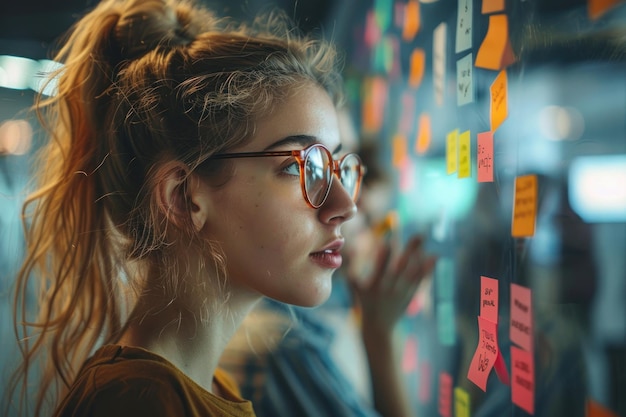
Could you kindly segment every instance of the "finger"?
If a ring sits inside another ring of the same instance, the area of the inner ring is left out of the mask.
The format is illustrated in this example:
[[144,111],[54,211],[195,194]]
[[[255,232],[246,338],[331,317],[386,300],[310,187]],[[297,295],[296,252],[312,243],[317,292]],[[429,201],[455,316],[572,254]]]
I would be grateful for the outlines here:
[[379,249],[376,258],[373,271],[368,280],[369,285],[368,286],[369,289],[374,290],[381,289],[383,285],[385,278],[386,272],[390,263],[392,250],[389,242],[385,242]]
[[396,266],[396,275],[400,274],[404,271],[411,260],[414,260],[416,255],[417,255],[421,252],[422,240],[421,236],[413,236],[408,242],[404,250],[398,259]]

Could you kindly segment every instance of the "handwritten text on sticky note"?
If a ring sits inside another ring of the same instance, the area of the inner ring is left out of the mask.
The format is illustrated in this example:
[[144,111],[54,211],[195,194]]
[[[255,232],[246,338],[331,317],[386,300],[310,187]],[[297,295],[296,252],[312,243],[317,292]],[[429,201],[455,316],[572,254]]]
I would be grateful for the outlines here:
[[512,237],[529,237],[534,235],[535,229],[536,214],[537,208],[537,179],[536,175],[527,175],[523,176],[519,176],[515,178],[515,187],[512,226]]
[[519,346],[528,351],[533,351],[533,329],[532,318],[531,289],[512,283],[510,287],[510,339]]
[[478,133],[477,138],[477,178],[478,182],[493,182],[493,168],[494,164],[493,135],[491,131]]
[[467,391],[460,387],[456,387],[454,390],[455,406],[455,417],[470,417],[470,399],[469,395]]
[[456,129],[448,133],[446,137],[446,160],[447,174],[451,174],[457,172],[458,156],[458,129]]
[[512,379],[511,388],[512,402],[530,414],[534,414],[534,396],[535,388],[534,361],[532,352],[526,351],[515,346],[511,346],[511,357]]
[[452,394],[453,382],[451,375],[445,372],[441,372],[439,379],[439,414],[443,417],[451,417]]
[[457,61],[457,106],[461,106],[470,103],[474,101],[473,72],[473,59],[471,53]]
[[467,377],[471,381],[484,391],[486,391],[486,387],[489,374],[494,365],[499,352],[497,338],[497,324],[489,320],[487,320],[479,316],[478,318],[479,330],[479,339],[477,348],[470,364]]
[[472,17],[473,13],[472,0],[459,0],[458,3],[457,24],[456,39],[455,52],[458,53],[466,50],[472,47]]
[[465,131],[460,133],[458,139],[458,178],[466,178],[471,176],[471,160],[470,137],[470,131]]
[[495,323],[498,323],[498,280],[484,276],[481,276],[481,287],[480,316],[483,318]]
[[507,100],[508,91],[507,74],[505,70],[502,70],[495,79],[490,88],[491,99],[490,104],[490,113],[491,131],[495,132],[502,123],[508,117],[508,98]]

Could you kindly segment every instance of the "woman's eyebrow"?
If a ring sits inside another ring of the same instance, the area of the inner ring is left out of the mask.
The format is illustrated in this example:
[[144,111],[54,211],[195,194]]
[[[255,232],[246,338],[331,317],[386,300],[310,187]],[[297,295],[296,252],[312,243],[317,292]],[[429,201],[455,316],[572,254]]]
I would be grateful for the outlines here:
[[268,151],[278,148],[283,148],[289,146],[304,148],[314,143],[318,143],[320,141],[315,136],[307,135],[291,135],[293,136],[288,136],[273,143],[263,150]]
[[[263,150],[266,151],[273,150],[273,149],[285,147],[292,146],[303,148],[315,143],[321,143],[317,137],[310,135],[291,135],[293,136],[288,136],[270,145]],[[342,150],[342,145],[340,142],[331,152],[333,155],[338,153]]]

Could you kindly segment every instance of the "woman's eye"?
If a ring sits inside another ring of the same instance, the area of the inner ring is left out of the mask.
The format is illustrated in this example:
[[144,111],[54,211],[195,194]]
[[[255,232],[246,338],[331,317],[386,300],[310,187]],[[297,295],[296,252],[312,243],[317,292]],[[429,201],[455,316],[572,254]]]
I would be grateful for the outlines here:
[[282,170],[282,172],[288,174],[288,175],[299,176],[300,174],[300,167],[298,162],[297,161],[293,161],[293,162],[285,166]]

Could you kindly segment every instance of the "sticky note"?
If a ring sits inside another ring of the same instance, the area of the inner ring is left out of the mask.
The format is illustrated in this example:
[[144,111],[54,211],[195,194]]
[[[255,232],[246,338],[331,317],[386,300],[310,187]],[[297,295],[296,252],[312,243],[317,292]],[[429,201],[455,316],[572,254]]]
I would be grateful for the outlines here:
[[364,41],[367,46],[372,47],[376,45],[380,40],[382,35],[380,30],[377,24],[375,15],[373,10],[369,10],[366,15],[365,23],[364,36]]
[[457,106],[461,106],[470,103],[474,101],[473,69],[473,56],[471,53],[457,61]]
[[603,15],[612,8],[620,3],[621,3],[625,0],[588,0],[587,8],[588,12],[588,16],[589,16],[591,20],[595,20]]
[[497,279],[484,276],[481,276],[481,285],[480,308],[480,317],[481,317],[494,323],[498,323],[498,306],[499,298],[498,287],[499,283]]
[[430,146],[432,134],[431,125],[431,119],[429,113],[421,113],[418,120],[417,138],[415,144],[415,149],[418,154],[425,154],[428,150]]
[[586,402],[586,412],[585,417],[619,417],[617,414],[593,400],[588,398]]
[[413,335],[409,335],[406,340],[403,353],[402,365],[402,369],[405,374],[413,372],[417,370],[417,358],[418,348],[417,341]]
[[385,33],[389,27],[391,23],[393,11],[393,7],[392,0],[374,0],[374,11],[376,22],[382,33]]
[[478,345],[471,362],[468,371],[468,379],[484,391],[486,391],[486,387],[489,374],[494,365],[499,352],[497,340],[497,324],[478,316],[479,332],[479,338]]
[[456,342],[456,331],[455,308],[454,301],[437,301],[436,311],[437,317],[437,323],[438,337],[439,341],[442,346],[453,346]]
[[388,95],[388,87],[386,79],[380,76],[364,79],[363,86],[363,97],[362,112],[363,116],[362,123],[363,131],[370,133],[378,133],[381,129],[385,113],[385,109]]
[[499,12],[504,11],[505,7],[505,0],[483,0],[482,4],[481,13],[483,14],[487,14],[495,12]]
[[533,351],[533,333],[532,310],[531,289],[512,283],[510,286],[510,337],[511,341],[528,351]]
[[500,350],[499,351],[495,361],[494,368],[498,377],[502,383],[506,385],[510,385],[509,374],[504,359]]
[[455,52],[459,53],[472,47],[472,21],[473,11],[472,0],[458,0],[457,23]]
[[511,346],[511,394],[513,403],[530,414],[534,414],[534,398],[535,386],[534,363],[533,354],[515,346]]
[[493,164],[494,160],[493,153],[493,133],[490,131],[486,132],[482,132],[477,134],[477,171],[478,169],[477,178],[478,182],[493,182]]
[[451,174],[457,172],[457,168],[458,136],[458,129],[456,129],[447,134],[446,139],[446,160],[447,174]]
[[425,67],[425,53],[423,49],[419,48],[415,48],[412,52],[410,56],[409,67],[409,77],[408,82],[410,87],[415,88],[419,87],[422,81],[424,75]]
[[534,235],[536,218],[537,202],[537,179],[536,175],[526,175],[524,176],[519,176],[515,178],[515,186],[512,225],[512,237],[530,237]]
[[438,106],[442,106],[444,102],[446,75],[446,49],[447,27],[446,23],[442,21],[435,29],[433,35],[433,74],[434,94],[435,102]]
[[505,70],[501,70],[493,82],[490,88],[490,116],[491,132],[495,132],[502,123],[508,116],[508,85],[507,74]]
[[471,176],[471,159],[470,136],[470,131],[465,131],[460,133],[458,139],[458,178],[466,178]]
[[420,5],[418,0],[409,0],[406,5],[404,9],[404,14],[402,36],[402,40],[409,42],[413,40],[419,31],[421,23],[420,14]]
[[470,398],[468,393],[464,389],[460,387],[456,387],[454,390],[455,412],[455,417],[470,417]]
[[408,154],[408,146],[406,137],[403,133],[398,133],[393,137],[392,144],[392,164],[396,169],[402,166],[407,158]]
[[451,417],[452,394],[453,382],[452,378],[450,374],[445,372],[441,372],[439,378],[439,401],[438,406],[439,414],[443,417]]
[[506,14],[496,14],[489,16],[488,30],[479,49],[476,57],[475,66],[481,68],[498,71],[512,64],[516,60],[510,42],[509,35],[508,18]]

